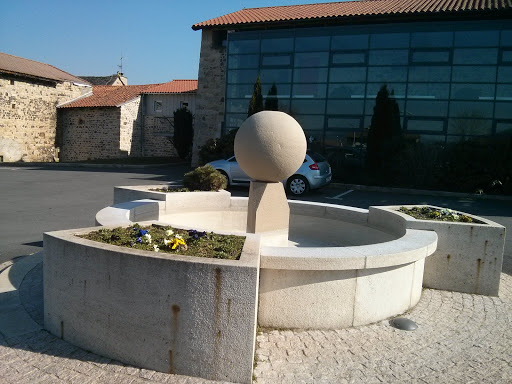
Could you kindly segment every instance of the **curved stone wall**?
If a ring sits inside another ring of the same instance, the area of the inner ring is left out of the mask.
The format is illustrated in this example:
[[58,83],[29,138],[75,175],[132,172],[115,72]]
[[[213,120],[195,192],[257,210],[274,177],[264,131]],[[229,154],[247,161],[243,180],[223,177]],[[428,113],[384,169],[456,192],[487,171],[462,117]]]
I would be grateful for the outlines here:
[[240,260],[235,261],[173,255],[113,246],[80,238],[74,235],[99,229],[95,228],[52,232],[44,234],[44,278],[45,328],[53,334],[87,350],[136,366],[159,371],[206,378],[214,380],[251,383],[252,367],[255,342],[257,297],[259,274],[259,239],[253,235],[248,235]]

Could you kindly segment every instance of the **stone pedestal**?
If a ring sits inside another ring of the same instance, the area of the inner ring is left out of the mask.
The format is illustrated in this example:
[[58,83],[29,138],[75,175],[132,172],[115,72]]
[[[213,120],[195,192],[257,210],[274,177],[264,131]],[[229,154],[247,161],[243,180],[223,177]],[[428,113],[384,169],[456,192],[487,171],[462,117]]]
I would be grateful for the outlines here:
[[251,181],[250,185],[249,198],[247,221],[247,232],[260,234],[264,245],[286,246],[288,242],[289,219],[290,211],[283,185],[281,182],[271,182]]

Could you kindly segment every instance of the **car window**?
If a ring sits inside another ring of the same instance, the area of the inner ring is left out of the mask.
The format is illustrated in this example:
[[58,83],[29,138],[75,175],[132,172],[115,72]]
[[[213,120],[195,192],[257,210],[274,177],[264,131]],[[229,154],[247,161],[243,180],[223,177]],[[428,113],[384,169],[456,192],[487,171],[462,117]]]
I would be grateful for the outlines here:
[[236,162],[236,158],[234,157],[231,158],[227,161],[232,162]]
[[323,162],[327,161],[323,156],[319,154],[314,152],[310,152],[308,151],[307,153],[313,160],[314,161],[318,163],[319,162]]

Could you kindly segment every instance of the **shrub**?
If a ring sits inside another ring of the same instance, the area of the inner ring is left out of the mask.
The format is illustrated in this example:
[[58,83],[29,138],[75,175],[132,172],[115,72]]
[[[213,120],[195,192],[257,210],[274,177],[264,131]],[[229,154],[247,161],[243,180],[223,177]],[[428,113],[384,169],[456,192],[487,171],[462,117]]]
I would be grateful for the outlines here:
[[173,135],[172,143],[176,149],[180,158],[183,159],[188,159],[191,154],[194,133],[193,128],[193,117],[190,111],[185,107],[175,110],[174,113],[174,137]]
[[200,148],[199,152],[199,156],[201,164],[204,164],[214,160],[226,159],[234,155],[234,140],[236,135],[237,129],[231,131],[222,137],[208,140],[205,145]]
[[185,174],[183,182],[184,186],[190,190],[209,191],[217,191],[221,189],[225,189],[227,186],[227,182],[226,177],[210,165],[205,165]]
[[393,162],[393,157],[397,154],[401,147],[402,130],[400,124],[400,114],[399,107],[394,97],[393,91],[389,92],[385,83],[380,89],[377,96],[368,136],[366,165],[371,172],[383,175],[382,171],[386,169],[389,164]]
[[249,117],[254,114],[264,110],[263,99],[262,93],[261,86],[260,76],[258,76],[256,81],[254,85],[254,88],[251,100],[250,101],[248,112],[248,117]]

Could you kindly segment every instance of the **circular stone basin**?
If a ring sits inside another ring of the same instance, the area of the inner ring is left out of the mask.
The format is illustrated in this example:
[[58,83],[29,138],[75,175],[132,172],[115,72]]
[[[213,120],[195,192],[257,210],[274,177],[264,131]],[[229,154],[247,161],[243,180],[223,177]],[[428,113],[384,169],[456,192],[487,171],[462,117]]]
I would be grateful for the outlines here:
[[[437,244],[436,232],[406,228],[403,218],[375,209],[369,210],[337,205],[289,200],[290,222],[287,246],[276,246],[272,236],[278,231],[261,233],[257,321],[261,327],[329,329],[364,325],[401,314],[414,306],[421,296],[425,258],[435,252]],[[246,233],[248,198],[232,197],[228,191],[206,192],[162,193],[149,191],[149,187],[116,187],[114,194],[115,205],[98,212],[97,221],[100,226],[105,218],[117,215],[126,223],[150,220],[180,228],[235,233]]]
[[[289,241],[287,246],[296,247],[339,247],[356,246],[387,242],[399,238],[400,236],[370,226],[322,217],[290,214]],[[174,213],[160,216],[159,221],[176,227],[183,227],[211,231],[231,232],[241,234],[245,233],[245,228],[247,221],[247,211],[228,211],[213,211]]]
[[[263,327],[282,328],[342,328],[372,323],[404,312],[414,306],[419,300],[421,295],[424,263],[426,257],[436,250],[437,235],[433,232],[410,230],[392,220],[379,218],[380,211],[373,212],[376,217],[372,219],[368,210],[336,205],[309,202],[289,201],[290,211],[290,221],[288,246],[273,246],[262,237],[258,303],[258,324]],[[201,209],[200,204],[179,210],[161,212],[159,221],[173,226],[213,231],[226,231],[244,234],[247,223],[247,198],[230,198],[230,203],[224,205],[223,209]]]

